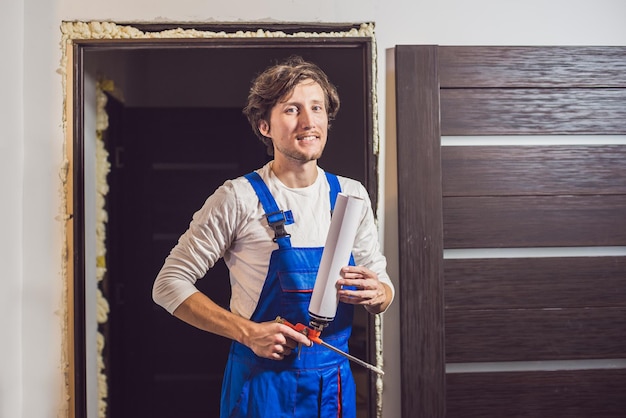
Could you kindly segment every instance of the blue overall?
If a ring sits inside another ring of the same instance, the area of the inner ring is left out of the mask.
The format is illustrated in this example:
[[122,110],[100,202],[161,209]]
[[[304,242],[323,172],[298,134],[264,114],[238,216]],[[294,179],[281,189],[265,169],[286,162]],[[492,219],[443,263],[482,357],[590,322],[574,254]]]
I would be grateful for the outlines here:
[[[356,399],[355,386],[348,359],[322,346],[315,344],[311,347],[302,347],[281,360],[272,360],[258,357],[248,347],[233,341],[225,371],[221,399],[221,418],[250,417],[259,418],[263,417],[280,418],[285,417],[354,418],[356,414]],[[257,322],[273,321],[279,316],[294,324],[299,323],[309,325],[308,307],[324,247],[296,248],[291,246],[290,238],[283,226],[293,222],[290,211],[284,212],[279,209],[269,190],[259,175],[254,172],[246,175],[263,206],[268,222],[275,232],[274,240],[279,246],[271,255],[268,271],[258,304],[250,320]],[[335,319],[322,331],[321,339],[347,353],[353,315],[353,305],[339,303]],[[332,211],[340,187],[336,176],[326,173],[331,188],[330,197]],[[351,256],[350,264],[354,264]]]

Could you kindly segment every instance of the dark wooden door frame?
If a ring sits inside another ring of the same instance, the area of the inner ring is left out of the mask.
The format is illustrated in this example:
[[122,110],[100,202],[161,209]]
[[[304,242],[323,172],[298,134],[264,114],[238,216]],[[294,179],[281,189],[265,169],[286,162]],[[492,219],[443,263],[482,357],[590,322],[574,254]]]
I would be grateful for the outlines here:
[[[373,81],[373,43],[370,37],[297,37],[269,38],[212,38],[136,39],[74,39],[67,46],[71,59],[67,82],[71,87],[71,94],[68,98],[67,112],[72,112],[68,119],[72,125],[67,129],[71,134],[69,149],[72,171],[68,194],[70,200],[67,232],[71,235],[72,257],[69,271],[70,301],[69,311],[70,325],[70,367],[71,415],[77,417],[87,417],[87,369],[85,305],[86,256],[85,251],[85,154],[84,109],[85,87],[84,73],[85,69],[85,54],[90,51],[127,50],[152,48],[165,49],[188,48],[236,48],[245,47],[264,48],[268,47],[283,48],[295,47],[322,48],[337,47],[362,48],[364,52],[363,66],[367,85],[372,87],[366,88],[365,97],[367,149],[365,155],[366,176],[365,185],[370,194],[373,206],[377,206],[378,191],[377,158],[375,147]],[[134,27],[146,32],[156,32],[167,29],[178,28],[220,32],[220,31],[257,30],[259,25],[245,24],[222,25],[218,24],[166,24],[135,24]],[[359,27],[354,24],[263,24],[264,30],[275,30],[290,34],[306,31],[319,33],[348,31]],[[369,384],[370,402],[370,416],[375,416],[377,395],[375,377],[371,377]],[[373,361],[375,344],[374,321],[370,318],[368,342],[370,348],[367,361]]]
[[402,366],[401,371],[402,416],[440,418],[445,416],[445,367],[444,334],[442,197],[438,69],[437,46],[429,46],[405,48],[398,46],[395,52],[396,68],[403,68],[396,74],[397,104],[398,201],[399,237],[399,297],[401,317],[400,325]]

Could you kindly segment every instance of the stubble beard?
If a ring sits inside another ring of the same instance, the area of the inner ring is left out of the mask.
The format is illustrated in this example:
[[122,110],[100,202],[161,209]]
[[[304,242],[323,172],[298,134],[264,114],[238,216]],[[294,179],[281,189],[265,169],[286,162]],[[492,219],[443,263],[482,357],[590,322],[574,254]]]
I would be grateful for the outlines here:
[[325,146],[323,147],[313,154],[302,152],[298,150],[288,150],[277,148],[275,148],[274,154],[281,154],[287,159],[294,162],[304,163],[312,161],[317,161],[322,156]]

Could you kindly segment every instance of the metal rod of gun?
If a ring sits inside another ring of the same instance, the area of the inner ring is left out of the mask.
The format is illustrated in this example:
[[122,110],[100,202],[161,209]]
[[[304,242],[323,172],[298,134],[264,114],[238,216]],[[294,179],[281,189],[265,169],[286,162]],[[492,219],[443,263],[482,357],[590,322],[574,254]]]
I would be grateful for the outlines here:
[[350,360],[355,362],[360,365],[365,367],[379,374],[380,375],[384,375],[384,371],[381,369],[370,364],[339,349],[327,343],[320,339],[316,342],[325,347],[341,355],[346,357]]
[[[276,322],[284,324],[297,331],[302,333],[313,342],[321,345],[339,354],[360,365],[381,375],[385,375],[383,370],[368,363],[343,351],[323,341],[319,336],[321,332],[320,330],[314,330],[300,323],[294,325],[278,315],[275,320]],[[297,353],[300,354],[300,348]]]

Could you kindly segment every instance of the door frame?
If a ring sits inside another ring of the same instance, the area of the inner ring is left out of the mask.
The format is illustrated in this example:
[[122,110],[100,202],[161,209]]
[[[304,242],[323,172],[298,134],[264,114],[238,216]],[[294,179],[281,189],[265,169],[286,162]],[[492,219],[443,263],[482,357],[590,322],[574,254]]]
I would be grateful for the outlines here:
[[398,230],[400,289],[399,287],[401,349],[400,353],[403,363],[401,370],[401,396],[403,416],[440,418],[445,416],[445,367],[443,269],[443,236],[441,142],[438,61],[437,46],[423,46],[416,48],[398,46],[395,51],[396,69],[396,86],[401,86],[402,91],[396,95],[397,129],[398,216],[401,224]]
[[[85,54],[91,51],[122,50],[153,48],[167,49],[188,48],[294,47],[326,48],[333,47],[362,48],[365,57],[363,65],[367,87],[365,109],[367,122],[365,159],[366,175],[365,185],[370,194],[373,206],[377,208],[378,192],[378,138],[375,99],[375,45],[372,24],[244,24],[235,23],[213,24],[137,24],[127,25],[104,22],[63,22],[62,29],[63,36],[62,47],[65,66],[64,79],[65,148],[68,163],[65,191],[65,214],[66,224],[65,249],[67,256],[65,274],[67,290],[67,334],[65,338],[68,351],[68,388],[70,417],[88,417],[87,368],[87,328],[92,325],[86,323],[87,270],[85,201],[86,197],[85,164],[85,87],[84,66]],[[380,357],[376,351],[382,336],[374,318],[368,318],[368,362]],[[377,376],[371,376],[369,383],[369,416],[376,416],[382,394],[376,383]]]

